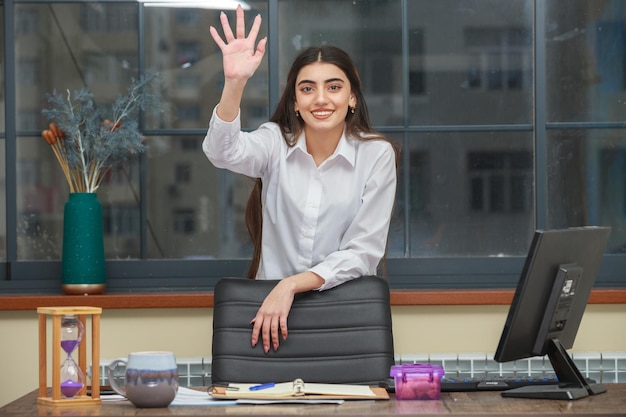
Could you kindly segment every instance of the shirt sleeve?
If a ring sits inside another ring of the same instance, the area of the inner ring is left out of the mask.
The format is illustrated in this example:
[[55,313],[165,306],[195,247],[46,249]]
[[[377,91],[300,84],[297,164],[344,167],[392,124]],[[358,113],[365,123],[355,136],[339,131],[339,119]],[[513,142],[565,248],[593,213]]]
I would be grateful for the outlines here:
[[269,163],[271,154],[276,148],[276,134],[273,130],[271,124],[265,124],[253,132],[245,132],[241,131],[240,113],[232,122],[226,122],[217,116],[215,107],[210,121],[208,130],[203,142],[203,150],[208,159],[218,168],[227,169],[234,172],[255,178],[261,177]]
[[309,270],[324,278],[325,282],[318,290],[324,290],[332,288],[342,283],[361,276],[376,275],[378,264],[385,254],[387,243],[387,239],[395,198],[397,178],[395,152],[390,144],[386,143],[384,150],[373,163],[362,193],[362,203],[354,219],[344,234],[339,250],[331,253],[321,262]]

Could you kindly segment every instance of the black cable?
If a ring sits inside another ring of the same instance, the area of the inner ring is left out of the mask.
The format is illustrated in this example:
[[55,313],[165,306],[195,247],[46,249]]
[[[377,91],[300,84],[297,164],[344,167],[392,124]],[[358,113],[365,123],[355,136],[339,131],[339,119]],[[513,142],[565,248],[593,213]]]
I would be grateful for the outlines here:
[[52,4],[49,4],[48,7],[58,29],[62,38],[63,42],[65,46],[80,77],[84,86],[87,87],[87,83],[83,73],[69,44],[57,16],[52,7]]

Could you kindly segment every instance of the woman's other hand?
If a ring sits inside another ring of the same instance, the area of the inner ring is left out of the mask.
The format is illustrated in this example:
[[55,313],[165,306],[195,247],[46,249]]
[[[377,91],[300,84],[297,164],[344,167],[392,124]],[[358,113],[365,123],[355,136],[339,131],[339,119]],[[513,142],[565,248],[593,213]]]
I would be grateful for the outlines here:
[[254,348],[260,337],[262,340],[262,345],[265,353],[269,353],[270,345],[273,350],[277,350],[280,344],[279,333],[284,341],[288,335],[287,318],[291,308],[295,293],[286,278],[278,282],[277,284],[267,296],[258,311],[254,319],[250,322],[254,324],[252,334],[251,343]]
[[252,347],[256,346],[260,338],[262,341],[264,352],[268,353],[271,347],[275,352],[279,347],[281,338],[286,341],[288,334],[287,320],[294,298],[295,294],[308,291],[319,288],[323,285],[324,281],[320,276],[311,272],[305,272],[284,279],[279,281],[265,299],[252,321],[253,327],[251,341]]

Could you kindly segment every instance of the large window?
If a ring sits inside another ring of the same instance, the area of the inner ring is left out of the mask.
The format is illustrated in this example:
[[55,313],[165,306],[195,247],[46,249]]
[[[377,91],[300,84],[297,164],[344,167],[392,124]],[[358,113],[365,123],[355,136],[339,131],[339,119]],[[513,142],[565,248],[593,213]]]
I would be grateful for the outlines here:
[[[234,20],[234,6],[240,2],[247,10],[248,24],[257,13],[264,19],[259,37],[268,36],[268,54],[248,84],[241,110],[243,128],[252,130],[268,119],[278,101],[291,61],[304,46],[335,43],[355,58],[373,125],[402,147],[398,189],[385,266],[392,288],[514,287],[534,229],[605,224],[613,228],[598,286],[626,286],[626,277],[620,276],[626,262],[626,133],[623,125],[626,94],[626,0],[506,0],[245,0],[232,0],[225,12]],[[42,292],[59,290],[64,205],[69,191],[55,155],[39,134],[48,124],[42,113],[49,92],[91,88],[99,104],[108,105],[142,72],[157,70],[163,78],[160,94],[165,111],[161,116],[144,115],[139,121],[148,150],[109,174],[97,194],[103,207],[109,291],[211,288],[219,277],[245,274],[252,251],[243,216],[252,180],[212,167],[199,146],[223,85],[221,54],[208,32],[209,26],[220,27],[219,14],[207,0],[183,8],[146,1],[33,1],[11,0],[2,2],[0,99],[6,111],[0,114],[0,258],[0,292]]]

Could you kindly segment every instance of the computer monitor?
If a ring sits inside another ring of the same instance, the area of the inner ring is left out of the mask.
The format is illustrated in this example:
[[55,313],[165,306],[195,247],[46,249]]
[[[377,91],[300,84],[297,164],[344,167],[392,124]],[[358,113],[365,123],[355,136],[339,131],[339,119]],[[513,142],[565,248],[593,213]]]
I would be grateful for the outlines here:
[[538,230],[534,234],[494,358],[497,362],[507,362],[535,356],[548,356],[558,380],[557,385],[534,385],[503,391],[501,395],[509,397],[558,399],[572,400],[604,392],[606,388],[600,384],[590,383],[580,372],[566,350],[572,347],[602,260],[611,228],[590,226],[555,230]]

